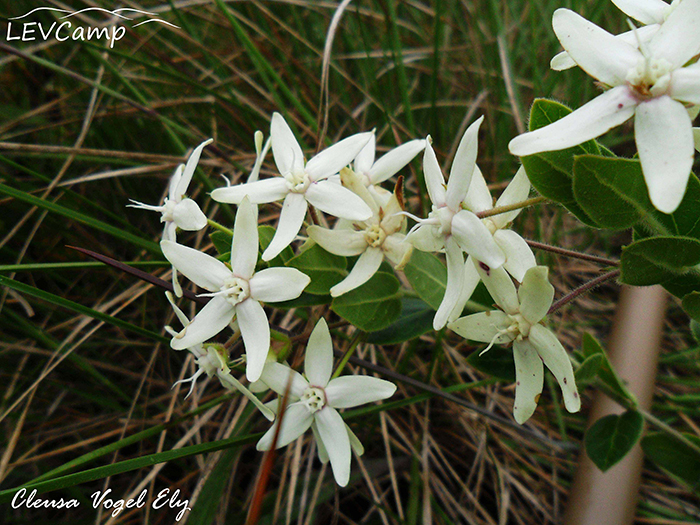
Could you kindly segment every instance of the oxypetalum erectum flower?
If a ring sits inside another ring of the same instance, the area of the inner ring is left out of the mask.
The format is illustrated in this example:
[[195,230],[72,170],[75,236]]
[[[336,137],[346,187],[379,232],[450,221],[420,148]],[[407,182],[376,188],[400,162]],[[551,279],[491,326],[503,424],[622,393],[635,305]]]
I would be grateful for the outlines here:
[[360,133],[347,138],[324,150],[306,162],[301,148],[288,125],[280,113],[274,113],[271,122],[271,142],[274,159],[281,176],[214,190],[211,195],[217,202],[239,204],[246,195],[254,205],[284,200],[276,233],[261,258],[266,261],[273,258],[292,242],[302,226],[309,204],[331,215],[351,220],[366,220],[372,215],[371,209],[359,197],[340,185],[327,179],[349,164],[371,138],[372,132]]
[[279,425],[279,431],[276,445],[279,449],[295,440],[311,427],[317,442],[319,457],[325,464],[329,459],[337,484],[345,487],[349,481],[352,447],[358,455],[362,453],[362,446],[342,418],[337,409],[349,408],[389,398],[396,392],[396,386],[388,381],[368,376],[354,375],[331,378],[333,367],[333,345],[328,327],[324,319],[320,319],[309,338],[305,358],[304,369],[305,377],[288,367],[275,362],[267,363],[260,379],[282,398],[287,395],[288,404],[283,414],[260,440],[257,445],[257,450],[270,450]]
[[419,250],[431,252],[444,250],[446,254],[447,268],[447,283],[445,295],[435,316],[433,324],[434,329],[438,330],[445,326],[451,313],[460,299],[464,280],[464,260],[463,251],[493,268],[499,268],[505,261],[505,255],[484,223],[472,212],[462,207],[475,170],[478,145],[478,131],[483,119],[482,117],[468,127],[459,145],[452,164],[449,180],[446,184],[435,154],[429,140],[427,141],[424,156],[424,172],[426,185],[433,207],[427,219],[417,219],[418,223],[407,237],[407,241],[412,243]]
[[[149,205],[130,199],[133,204],[126,205],[130,207],[154,211],[162,213],[161,222],[165,223],[162,236],[162,240],[176,241],[176,232],[177,228],[188,231],[198,231],[207,226],[207,218],[194,200],[185,197],[188,188],[202,153],[203,148],[214,141],[210,139],[202,143],[192,152],[185,165],[179,165],[170,180],[168,195],[161,206]],[[182,290],[177,279],[177,272],[173,269],[172,278],[173,288],[178,297],[182,296]]]
[[210,292],[202,295],[212,298],[187,326],[172,339],[171,348],[184,349],[205,341],[222,331],[236,317],[246,351],[246,376],[251,383],[260,377],[270,346],[270,331],[267,316],[260,302],[279,302],[298,298],[311,279],[295,268],[268,268],[255,273],[258,251],[257,212],[247,199],[242,199],[236,215],[231,253],[230,267],[213,257],[194,249],[169,241],[161,241],[161,248],[165,256],[175,268],[196,284]]
[[539,266],[529,269],[517,291],[509,275],[502,269],[491,269],[482,264],[478,270],[489,292],[501,310],[483,312],[463,317],[451,323],[448,327],[466,339],[490,343],[482,353],[490,349],[493,344],[506,344],[512,342],[516,374],[516,390],[514,406],[514,417],[521,425],[534,413],[543,387],[543,364],[547,366],[557,380],[561,388],[566,409],[570,412],[577,412],[580,408],[580,400],[574,378],[573,368],[566,352],[554,333],[540,323],[551,306],[555,290],[548,280],[548,268]]
[[537,130],[520,135],[511,141],[509,147],[512,154],[522,156],[568,148],[599,136],[635,116],[635,139],[644,176],[652,203],[660,212],[673,213],[684,196],[694,158],[693,124],[686,105],[700,105],[700,62],[687,65],[700,51],[700,0],[684,0],[675,7],[656,33],[646,42],[639,40],[633,44],[623,41],[568,9],[558,9],[553,16],[554,32],[571,58],[587,73],[611,88],[564,118]]
[[378,269],[385,257],[399,270],[409,261],[413,246],[405,241],[405,216],[401,214],[402,208],[395,193],[390,193],[388,199],[374,196],[355,172],[348,168],[343,168],[340,173],[343,185],[356,193],[372,210],[373,214],[367,221],[345,222],[337,229],[328,229],[317,226],[308,226],[307,231],[309,237],[330,253],[343,256],[360,256],[347,277],[330,289],[331,296],[336,297],[356,288],[368,281]]
[[[236,390],[248,398],[262,413],[271,422],[274,418],[274,412],[263,404],[252,392],[238,381],[231,373],[228,360],[228,354],[224,346],[219,344],[206,344],[198,343],[186,348],[194,357],[198,369],[190,378],[179,380],[173,386],[182,383],[191,382],[190,388],[185,399],[192,393],[197,379],[204,373],[209,377],[216,376],[222,385],[229,390]],[[166,296],[183,327],[189,325],[190,321],[181,309],[175,303],[171,292],[165,292]],[[167,325],[165,329],[172,337],[177,337],[177,332]]]

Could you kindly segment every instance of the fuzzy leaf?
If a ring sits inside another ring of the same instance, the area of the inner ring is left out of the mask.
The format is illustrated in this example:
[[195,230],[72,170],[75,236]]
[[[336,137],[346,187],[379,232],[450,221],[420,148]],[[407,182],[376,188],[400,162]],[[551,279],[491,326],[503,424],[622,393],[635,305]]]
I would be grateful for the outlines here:
[[387,327],[397,320],[402,310],[399,281],[392,275],[382,272],[377,272],[371,279],[361,286],[333,299],[331,309],[340,316],[361,330],[368,332],[375,332]]
[[587,454],[600,470],[604,472],[622,460],[625,456],[641,438],[644,424],[643,418],[637,411],[629,410],[621,415],[611,415],[603,417],[587,430],[584,441]]
[[447,273],[445,266],[436,256],[430,253],[414,250],[410,260],[403,270],[409,282],[419,297],[435,310],[437,310],[442,301],[446,289]]
[[402,300],[402,310],[397,320],[393,323],[385,328],[370,335],[367,340],[370,343],[385,345],[392,344],[396,344],[413,339],[427,332],[432,330],[432,324],[435,313],[433,309],[422,300],[410,297],[407,297]]
[[687,237],[666,237],[651,237],[637,241],[625,247],[622,252],[621,263],[621,281],[627,284],[639,286],[646,286],[665,282],[684,274],[695,274],[699,271],[696,267],[700,262],[700,240]]
[[320,295],[329,295],[331,286],[332,287],[347,276],[346,266],[347,264],[346,258],[332,254],[323,249],[320,245],[315,244],[298,255],[288,260],[285,265],[291,267],[296,268],[310,277],[311,281],[304,291],[309,294]]

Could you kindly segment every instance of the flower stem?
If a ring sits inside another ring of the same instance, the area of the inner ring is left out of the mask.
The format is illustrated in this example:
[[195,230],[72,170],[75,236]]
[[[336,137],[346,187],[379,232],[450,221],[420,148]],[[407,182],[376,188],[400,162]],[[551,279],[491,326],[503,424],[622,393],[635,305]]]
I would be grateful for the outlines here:
[[542,203],[548,201],[547,197],[538,196],[516,203],[508,205],[495,207],[490,210],[481,211],[476,213],[477,217],[484,218],[509,212]]
[[567,294],[552,304],[548,312],[550,314],[585,293],[607,281],[614,279],[620,275],[620,270],[618,269],[606,273],[592,280],[585,283]]
[[211,219],[207,219],[207,222],[209,226],[225,233],[232,236],[234,232],[230,229]]
[[533,248],[554,253],[568,257],[595,262],[606,265],[616,267],[620,264],[618,260],[605,258],[562,248],[526,239],[528,245]]

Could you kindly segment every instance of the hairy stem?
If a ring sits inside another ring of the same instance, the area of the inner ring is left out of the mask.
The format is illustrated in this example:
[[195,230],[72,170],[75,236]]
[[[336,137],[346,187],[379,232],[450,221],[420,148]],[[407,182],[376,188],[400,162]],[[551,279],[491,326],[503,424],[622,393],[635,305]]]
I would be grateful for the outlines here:
[[606,273],[592,280],[585,283],[567,294],[552,304],[548,312],[550,314],[580,296],[605,282],[616,278],[620,274],[620,270],[618,269]]
[[558,247],[526,239],[528,245],[533,248],[554,253],[568,257],[595,262],[606,265],[616,267],[620,264],[618,260],[606,258],[579,252]]
[[477,217],[484,218],[509,212],[542,203],[548,201],[548,199],[542,196],[531,198],[520,202],[508,205],[495,207],[490,210],[481,211],[476,213]]

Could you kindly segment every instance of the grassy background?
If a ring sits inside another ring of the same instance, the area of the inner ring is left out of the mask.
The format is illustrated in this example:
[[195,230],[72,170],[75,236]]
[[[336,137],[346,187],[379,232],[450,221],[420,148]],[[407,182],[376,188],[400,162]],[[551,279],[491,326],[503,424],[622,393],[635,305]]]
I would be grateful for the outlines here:
[[[560,49],[549,24],[554,8],[570,7],[612,31],[624,29],[624,19],[608,0],[566,2],[511,0],[353,1],[345,12],[335,36],[328,80],[328,104],[322,104],[321,76],[323,51],[335,1],[169,1],[125,4],[154,11],[181,29],[151,23],[132,30],[111,49],[102,42],[3,42],[0,61],[0,273],[44,292],[0,290],[1,488],[12,488],[83,456],[82,470],[146,457],[129,472],[107,467],[97,477],[54,494],[81,500],[79,510],[60,511],[0,509],[6,523],[109,520],[90,507],[90,494],[108,487],[120,498],[147,488],[152,496],[165,487],[180,488],[195,506],[188,523],[242,523],[262,456],[247,446],[206,453],[196,446],[264,430],[266,426],[238,397],[229,400],[213,382],[184,401],[184,388],[171,389],[172,382],[193,373],[191,360],[158,340],[164,323],[172,321],[163,294],[132,278],[87,261],[65,245],[83,246],[124,261],[137,261],[161,276],[168,272],[156,245],[161,230],[154,214],[125,208],[129,198],[154,204],[163,197],[167,179],[192,146],[211,136],[216,142],[206,149],[191,192],[212,218],[230,225],[233,210],[212,204],[205,192],[222,184],[220,173],[236,182],[246,177],[254,160],[252,133],[259,128],[267,134],[271,112],[282,111],[310,153],[348,134],[375,128],[383,149],[431,133],[439,157],[448,166],[464,127],[480,114],[487,115],[480,138],[479,166],[496,188],[517,170],[517,159],[508,154],[507,143],[526,124],[529,105],[535,96],[553,97],[575,107],[597,94],[595,84],[581,71],[550,72],[547,62]],[[448,401],[417,398],[421,391],[401,385],[391,410],[370,412],[352,425],[368,449],[360,465],[353,459],[353,481],[347,490],[337,491],[327,471],[321,470],[309,439],[284,449],[278,457],[261,523],[346,523],[558,523],[562,514],[592,392],[584,392],[584,413],[572,416],[563,412],[557,388],[546,389],[530,427],[541,437],[533,439]],[[474,349],[450,333],[439,333],[399,347],[362,347],[360,355],[439,388],[468,384],[459,396],[510,419],[513,384],[488,378],[464,362]],[[671,315],[654,411],[681,430],[697,432],[698,349],[688,346],[683,315]],[[531,238],[615,257],[626,238],[586,230],[559,208],[543,207],[524,213],[517,226]],[[644,474],[638,523],[698,522],[698,500],[665,475],[650,467]],[[577,348],[584,328],[605,336],[617,291],[607,287],[561,311],[554,325],[569,348]],[[562,294],[597,272],[591,265],[539,254],[539,262],[558,265],[553,281]],[[176,511],[127,511],[118,518],[125,522],[171,523]],[[633,151],[628,127],[604,139],[620,155]],[[420,210],[417,160],[407,174],[411,208]],[[45,4],[1,2],[0,13],[4,20]],[[182,458],[150,467],[152,455],[182,449]],[[272,321],[292,329],[303,327],[299,318],[280,313]],[[206,232],[182,237],[189,245],[208,248]],[[57,296],[90,308],[87,313],[66,309]],[[80,24],[102,23],[107,19],[93,11]],[[101,1],[72,3],[70,9],[113,4]],[[50,25],[55,18],[46,12],[31,19]],[[260,218],[274,222],[278,211],[271,206]],[[262,174],[274,170],[269,158]]]

